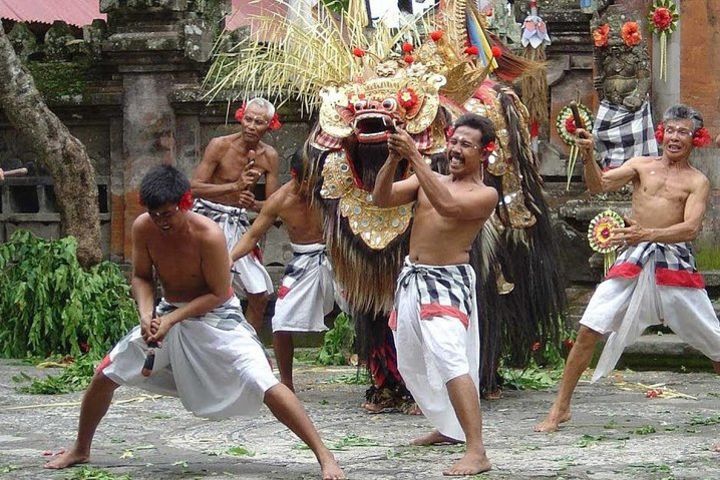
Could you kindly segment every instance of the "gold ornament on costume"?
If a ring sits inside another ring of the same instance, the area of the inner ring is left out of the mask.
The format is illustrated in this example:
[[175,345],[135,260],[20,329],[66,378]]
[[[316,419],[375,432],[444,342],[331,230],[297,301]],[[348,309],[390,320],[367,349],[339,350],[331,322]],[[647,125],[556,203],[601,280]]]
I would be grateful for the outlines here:
[[619,214],[612,210],[608,209],[595,216],[590,222],[587,235],[591,249],[604,255],[604,273],[606,274],[616,259],[616,252],[619,247],[611,243],[613,230],[624,227],[625,223],[623,219]]
[[414,202],[395,207],[383,208],[372,205],[372,194],[356,186],[353,177],[351,168],[347,161],[344,151],[339,151],[328,154],[322,172],[324,182],[320,194],[325,199],[340,199],[340,212],[343,217],[347,218],[351,231],[363,241],[370,249],[379,250],[384,248],[392,241],[408,229],[412,215]]

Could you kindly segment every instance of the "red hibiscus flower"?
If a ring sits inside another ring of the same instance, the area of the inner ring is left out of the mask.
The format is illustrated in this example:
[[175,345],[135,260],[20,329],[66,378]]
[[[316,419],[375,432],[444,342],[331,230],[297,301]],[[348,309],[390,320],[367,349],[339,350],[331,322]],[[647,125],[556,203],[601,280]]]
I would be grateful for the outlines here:
[[187,211],[192,207],[193,203],[192,193],[190,189],[188,191],[184,193],[178,203],[178,208],[182,211]]
[[624,42],[628,46],[635,46],[639,44],[642,40],[642,36],[639,27],[638,23],[633,21],[629,21],[624,23],[621,29],[621,36]]
[[402,48],[401,46],[403,52],[408,53],[412,52],[414,49],[413,45],[410,43],[406,42],[402,44]]
[[444,32],[440,30],[437,30],[430,33],[430,35],[431,39],[435,42],[439,41],[443,36],[444,34]]
[[596,28],[592,33],[595,47],[603,47],[607,46],[608,42],[608,37],[610,29],[609,24],[604,24]]
[[565,118],[565,128],[568,133],[573,134],[577,131],[577,127],[575,123],[574,118],[572,116]]
[[703,127],[695,131],[693,135],[693,145],[696,147],[704,147],[710,144],[712,140],[708,130],[704,127]]
[[353,55],[359,58],[363,57],[364,56],[366,52],[362,49],[358,47],[354,47],[352,50]]
[[657,7],[654,11],[652,15],[652,21],[656,29],[661,31],[667,29],[672,23],[672,15],[668,8],[661,7]]
[[494,141],[490,141],[485,145],[484,150],[491,153],[495,151],[496,147],[495,143]]
[[657,142],[661,144],[663,144],[662,143],[664,139],[664,126],[663,122],[660,122],[657,126],[654,134]]
[[501,48],[498,46],[496,45],[491,48],[492,57],[497,58],[501,57],[503,53]]
[[479,49],[475,46],[473,45],[466,48],[465,48],[464,52],[469,55],[478,55],[479,51]]

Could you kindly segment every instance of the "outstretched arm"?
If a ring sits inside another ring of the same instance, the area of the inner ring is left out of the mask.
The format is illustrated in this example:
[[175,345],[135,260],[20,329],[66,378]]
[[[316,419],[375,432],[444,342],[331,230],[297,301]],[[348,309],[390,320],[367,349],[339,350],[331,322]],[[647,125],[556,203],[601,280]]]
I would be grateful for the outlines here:
[[604,192],[616,191],[636,178],[638,174],[632,158],[619,167],[603,172],[597,163],[594,158],[594,138],[590,133],[580,128],[577,132],[576,143],[579,148],[583,159],[584,169],[584,178],[590,192],[594,194]]
[[233,263],[248,254],[255,248],[262,237],[270,228],[278,217],[280,199],[278,194],[274,194],[264,203],[263,207],[249,229],[245,232],[236,245],[234,245],[230,253],[231,261]]

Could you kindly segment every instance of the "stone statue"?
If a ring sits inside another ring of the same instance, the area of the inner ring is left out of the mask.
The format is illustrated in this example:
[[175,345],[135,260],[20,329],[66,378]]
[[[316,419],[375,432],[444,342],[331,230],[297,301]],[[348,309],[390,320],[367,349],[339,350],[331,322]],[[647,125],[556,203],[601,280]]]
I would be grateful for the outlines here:
[[654,130],[648,94],[651,86],[651,76],[647,46],[642,34],[643,29],[640,20],[633,19],[618,5],[611,5],[597,11],[591,22],[591,31],[595,49],[595,72],[594,85],[601,101],[593,129],[597,138],[597,151],[603,168],[615,168],[631,157],[657,155],[658,150],[654,135]]
[[[634,22],[617,6],[609,6],[603,14],[594,17],[591,25],[595,46],[595,62],[596,69],[595,86],[601,100],[606,99],[612,104],[624,106],[633,111],[639,110],[649,91],[651,83],[651,76],[647,46],[640,34],[640,26],[638,22]],[[637,27],[637,33],[633,31]]]

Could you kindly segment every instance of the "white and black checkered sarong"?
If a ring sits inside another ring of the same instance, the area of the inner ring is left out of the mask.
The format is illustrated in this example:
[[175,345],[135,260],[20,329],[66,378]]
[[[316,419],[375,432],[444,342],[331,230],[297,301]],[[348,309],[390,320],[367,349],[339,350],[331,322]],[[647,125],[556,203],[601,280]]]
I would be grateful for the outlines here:
[[640,109],[636,111],[631,111],[624,106],[612,104],[606,100],[602,100],[593,127],[597,152],[602,161],[602,168],[616,168],[632,157],[641,156],[658,156],[658,147],[655,137],[651,110],[649,101],[645,101]]
[[634,278],[640,275],[643,268],[650,260],[654,260],[655,280],[658,285],[694,288],[704,288],[704,281],[702,276],[697,270],[691,246],[687,243],[661,243],[643,242],[626,250],[619,256],[609,271],[606,278]]
[[[217,203],[199,198],[194,201],[193,211],[214,221],[222,230],[226,239],[227,247],[230,252],[240,239],[250,227],[250,223],[246,210],[240,208]],[[262,252],[259,246],[256,246],[252,253],[237,260],[231,270],[233,274],[233,286],[236,292],[240,293],[243,289],[249,293],[254,294],[273,291],[272,281],[262,262]]]
[[413,264],[406,258],[404,267],[398,277],[396,293],[396,302],[390,320],[391,328],[396,321],[397,303],[399,297],[398,292],[412,283],[417,288],[421,318],[428,318],[438,314],[450,314],[456,317],[466,325],[474,307],[472,304],[474,283],[474,272],[469,264],[442,266],[432,266]]
[[421,410],[433,426],[444,435],[457,440],[465,440],[465,436],[449,397],[446,384],[453,379],[467,374],[478,388],[479,358],[480,349],[475,290],[475,275],[471,265],[434,265],[414,264],[406,257],[404,268],[399,275],[394,307],[389,323],[393,333],[397,350],[398,370]]
[[[150,376],[143,376],[141,372],[149,349],[142,337],[140,326],[136,326],[131,332],[117,343],[97,369],[117,384],[134,386],[156,393],[179,397],[184,407],[195,415],[207,418],[225,418],[230,416],[255,414],[262,406],[265,392],[278,383],[265,356],[262,345],[254,330],[243,317],[238,298],[234,296],[202,316],[188,318],[176,324],[169,330],[160,347],[154,349],[155,355],[154,367]],[[156,309],[159,316],[164,316],[183,304],[174,305],[163,300]]]

